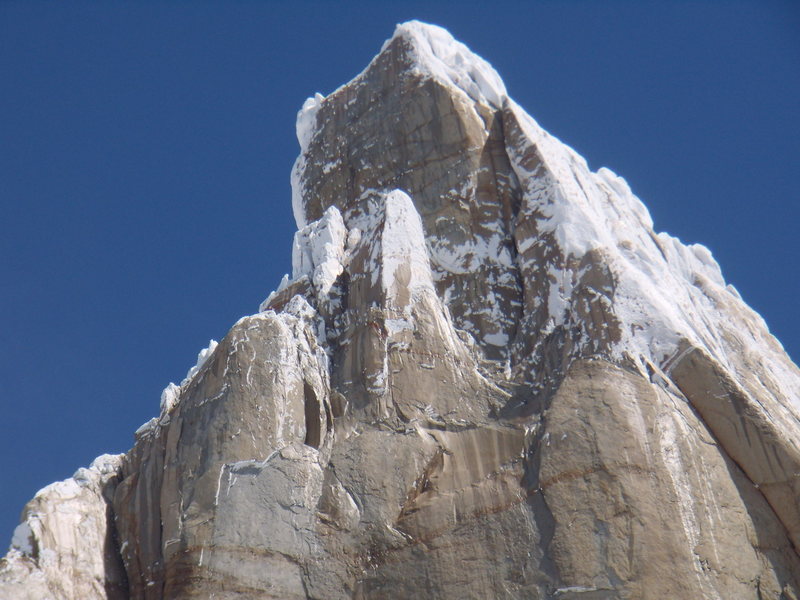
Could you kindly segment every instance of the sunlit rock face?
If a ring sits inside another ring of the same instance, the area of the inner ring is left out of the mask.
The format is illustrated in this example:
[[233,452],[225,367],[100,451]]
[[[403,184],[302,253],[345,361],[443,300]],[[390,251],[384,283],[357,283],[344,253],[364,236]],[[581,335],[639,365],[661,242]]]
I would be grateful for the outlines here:
[[793,599],[800,597],[800,405],[800,373],[757,316],[726,283],[708,250],[653,231],[649,213],[623,180],[607,169],[591,172],[582,157],[544,131],[510,98],[495,70],[440,28],[414,22],[401,24],[363,73],[328,97],[309,98],[297,118],[301,151],[292,174],[294,212],[299,226],[292,251],[293,271],[262,304],[258,313],[240,320],[220,343],[208,347],[182,384],[165,389],[161,414],[138,430],[134,449],[44,490],[27,506],[11,550],[0,567],[0,598],[314,598]]
[[81,468],[70,478],[43,488],[24,508],[20,525],[15,530],[9,552],[0,562],[0,598],[11,600],[39,600],[47,598],[106,598],[116,600],[128,598],[125,570],[120,555],[114,529],[111,499],[118,482],[122,455],[102,455],[96,459],[89,468]]

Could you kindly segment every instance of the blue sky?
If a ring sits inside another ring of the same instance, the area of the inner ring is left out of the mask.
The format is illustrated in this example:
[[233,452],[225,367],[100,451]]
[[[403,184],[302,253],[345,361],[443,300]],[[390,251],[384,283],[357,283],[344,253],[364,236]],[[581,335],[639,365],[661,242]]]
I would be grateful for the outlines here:
[[793,357],[800,358],[800,327],[797,316],[800,132],[800,9],[790,2],[591,2],[303,3],[24,3],[0,2],[0,282],[0,409],[0,538],[8,541],[23,505],[41,486],[68,476],[102,452],[124,452],[132,445],[134,429],[157,413],[161,389],[170,381],[179,382],[210,338],[220,339],[239,317],[253,312],[290,267],[291,217],[289,173],[298,148],[294,133],[294,116],[307,95],[331,91],[361,71],[400,21],[415,18],[442,25],[492,63],[504,78],[510,94],[545,127],[586,157],[593,169],[606,165],[624,177],[654,216],[656,229],[711,247],[727,279],[760,314]]

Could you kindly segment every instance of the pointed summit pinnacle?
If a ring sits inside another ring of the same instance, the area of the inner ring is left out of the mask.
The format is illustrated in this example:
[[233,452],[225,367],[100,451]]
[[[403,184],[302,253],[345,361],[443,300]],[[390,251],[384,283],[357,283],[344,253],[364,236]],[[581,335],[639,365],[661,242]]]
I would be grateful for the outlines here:
[[578,154],[549,134],[508,97],[497,72],[443,29],[414,21],[400,25],[362,74],[329,95],[308,99],[297,117],[301,152],[293,170],[293,202],[298,222],[292,272],[254,315],[243,318],[200,359],[183,384],[165,390],[161,415],[138,432],[133,450],[44,490],[29,504],[8,556],[0,565],[0,598],[80,597],[89,600],[161,600],[165,598],[409,599],[416,598],[800,598],[800,372],[756,315],[725,282],[708,249],[654,231],[650,214],[624,181],[606,168],[593,172]]
[[382,52],[394,41],[399,39],[405,41],[410,47],[409,53],[418,69],[444,83],[454,85],[468,94],[474,100],[500,109],[507,94],[505,86],[501,78],[489,63],[473,52],[464,44],[455,40],[451,34],[442,27],[413,20],[397,25],[392,38],[383,44]]

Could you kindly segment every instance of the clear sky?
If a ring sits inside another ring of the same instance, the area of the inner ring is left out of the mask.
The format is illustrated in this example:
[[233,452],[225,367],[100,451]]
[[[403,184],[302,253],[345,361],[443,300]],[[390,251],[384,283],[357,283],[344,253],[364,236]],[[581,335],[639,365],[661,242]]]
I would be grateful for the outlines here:
[[656,228],[711,248],[726,277],[761,315],[795,360],[800,357],[798,250],[800,150],[800,10],[794,2],[589,2],[307,3],[230,2],[52,3],[0,2],[0,407],[0,547],[8,542],[23,505],[40,487],[69,475],[101,453],[128,451],[138,426],[157,414],[161,389],[170,381],[179,382],[210,338],[220,339],[239,317],[253,312],[289,269],[293,224],[288,173],[299,148],[294,133],[295,114],[306,97],[318,91],[325,95],[361,71],[400,21],[416,18],[443,26],[495,66],[510,92],[544,127],[585,156],[593,169],[606,165],[624,177],[654,216]]

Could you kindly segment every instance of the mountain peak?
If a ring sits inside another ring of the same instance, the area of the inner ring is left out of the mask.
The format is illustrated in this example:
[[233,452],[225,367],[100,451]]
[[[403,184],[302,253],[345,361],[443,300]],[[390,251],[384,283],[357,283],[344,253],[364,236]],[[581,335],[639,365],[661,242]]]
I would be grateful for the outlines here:
[[397,25],[392,37],[384,43],[383,52],[393,40],[401,39],[409,45],[417,68],[441,81],[455,86],[469,95],[474,101],[485,103],[500,109],[506,96],[506,88],[501,78],[488,62],[473,52],[465,45],[457,40],[444,28],[414,20]]
[[439,597],[794,598],[800,594],[800,420],[800,373],[759,318],[726,283],[708,250],[653,231],[648,211],[621,178],[604,168],[594,173],[576,152],[542,130],[507,94],[495,70],[440,28],[412,21],[401,25],[364,72],[328,96],[308,99],[297,117],[301,153],[293,170],[293,202],[298,222],[292,253],[293,270],[252,316],[241,318],[219,344],[212,343],[180,386],[167,387],[160,416],[138,431],[134,448],[99,474],[78,472],[63,494],[41,493],[27,507],[14,546],[0,569],[0,597],[23,597],[22,590],[98,600],[225,597],[330,598]]
[[303,196],[300,173],[304,168],[305,158],[310,142],[319,128],[318,112],[328,98],[349,94],[360,87],[369,87],[372,93],[390,93],[399,86],[404,76],[435,80],[451,93],[462,94],[471,101],[493,110],[499,110],[507,99],[506,88],[500,76],[489,63],[458,41],[445,28],[416,20],[412,20],[397,25],[392,36],[383,43],[380,51],[359,75],[326,97],[319,92],[306,100],[297,114],[296,123],[296,133],[300,148],[300,154],[293,170],[291,178],[293,215],[299,229],[307,225],[306,212],[307,208]]

